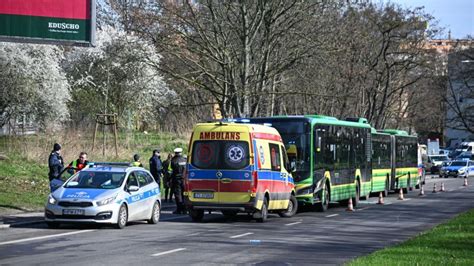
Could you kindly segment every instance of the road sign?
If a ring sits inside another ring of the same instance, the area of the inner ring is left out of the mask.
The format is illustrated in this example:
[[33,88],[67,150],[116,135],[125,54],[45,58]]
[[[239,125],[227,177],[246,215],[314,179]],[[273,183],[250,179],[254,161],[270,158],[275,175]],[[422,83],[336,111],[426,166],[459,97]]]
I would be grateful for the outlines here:
[[96,9],[96,0],[0,0],[0,41],[23,42],[49,44],[58,44],[84,46],[95,46]]

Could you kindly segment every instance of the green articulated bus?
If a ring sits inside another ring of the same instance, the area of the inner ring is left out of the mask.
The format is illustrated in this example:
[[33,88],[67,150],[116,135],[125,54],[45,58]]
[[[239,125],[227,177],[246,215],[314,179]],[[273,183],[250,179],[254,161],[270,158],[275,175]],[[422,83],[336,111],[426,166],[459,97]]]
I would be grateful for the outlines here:
[[304,116],[286,116],[240,119],[233,119],[233,122],[265,124],[276,128],[284,140],[296,185],[297,199],[301,205],[314,205],[321,211],[326,211],[330,202],[345,202],[349,199],[353,198],[353,204],[357,205],[360,197],[369,197],[370,193],[382,191],[386,196],[390,190],[405,189],[418,184],[417,153],[417,137],[408,135],[405,131],[391,130],[377,131],[369,125],[365,118],[350,118],[346,120],[339,120],[333,117],[318,115],[306,115]]
[[324,211],[328,208],[329,202],[336,201],[342,202],[352,198],[353,204],[357,205],[361,196],[368,197],[372,189],[371,174],[371,137],[372,129],[365,118],[342,120],[331,117],[319,115],[307,115],[305,116],[296,116],[242,119],[236,122],[244,122],[266,124],[277,129],[282,137],[286,147],[288,156],[291,166],[294,170],[293,176],[296,183],[297,197],[300,204],[307,205],[315,205],[319,210]]

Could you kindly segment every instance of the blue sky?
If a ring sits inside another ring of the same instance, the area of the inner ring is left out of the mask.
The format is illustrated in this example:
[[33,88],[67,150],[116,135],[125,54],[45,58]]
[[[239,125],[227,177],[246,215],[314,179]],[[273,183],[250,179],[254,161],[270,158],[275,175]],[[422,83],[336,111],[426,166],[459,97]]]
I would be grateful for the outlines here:
[[451,29],[451,37],[455,39],[465,38],[467,34],[474,35],[474,0],[390,0],[390,2],[397,3],[404,7],[415,7],[424,6],[426,12],[431,14],[439,21],[439,25],[445,28],[445,34],[437,37],[441,38],[447,38],[448,30]]

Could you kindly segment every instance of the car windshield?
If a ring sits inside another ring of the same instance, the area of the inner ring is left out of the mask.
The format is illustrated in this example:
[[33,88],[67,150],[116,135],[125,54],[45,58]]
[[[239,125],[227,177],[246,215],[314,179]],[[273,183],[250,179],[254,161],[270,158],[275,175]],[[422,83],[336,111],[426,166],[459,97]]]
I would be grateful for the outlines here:
[[201,169],[230,169],[232,170],[241,169],[249,165],[249,147],[247,142],[243,141],[196,141],[193,146],[191,165]]
[[121,186],[125,177],[125,172],[103,172],[85,171],[81,171],[74,177],[73,177],[66,183],[65,188],[76,188],[99,189],[113,189],[117,188]]
[[444,161],[448,160],[448,157],[446,156],[432,156],[430,157],[432,161]]
[[461,161],[457,161],[453,162],[449,165],[452,166],[466,166],[467,164],[467,162]]

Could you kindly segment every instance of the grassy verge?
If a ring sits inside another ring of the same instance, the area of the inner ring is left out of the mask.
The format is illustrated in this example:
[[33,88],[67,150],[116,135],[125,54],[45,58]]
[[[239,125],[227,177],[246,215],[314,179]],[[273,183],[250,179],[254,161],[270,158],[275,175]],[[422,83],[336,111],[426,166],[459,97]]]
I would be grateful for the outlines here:
[[356,259],[347,264],[353,266],[364,265],[474,265],[474,209],[462,214],[446,223],[439,225],[428,231],[399,245],[381,250],[367,256]]
[[111,161],[130,162],[133,155],[138,152],[141,156],[141,160],[145,167],[148,168],[148,159],[151,155],[153,149],[158,148],[162,149],[162,159],[166,159],[166,155],[171,152],[177,147],[182,147],[186,152],[188,140],[186,136],[178,136],[167,133],[144,133],[138,132],[131,134],[119,134],[118,155],[116,157],[113,142],[110,135],[108,138],[105,157],[102,153],[101,138],[99,134],[95,151],[92,151],[92,137],[81,137],[79,132],[68,132],[61,135],[43,135],[12,137],[0,137],[0,152],[7,157],[0,161],[0,207],[25,210],[41,210],[49,193],[49,182],[47,177],[48,171],[47,161],[52,145],[56,142],[61,143],[63,147],[63,157],[66,164],[77,158],[80,151],[86,151],[90,161]]

